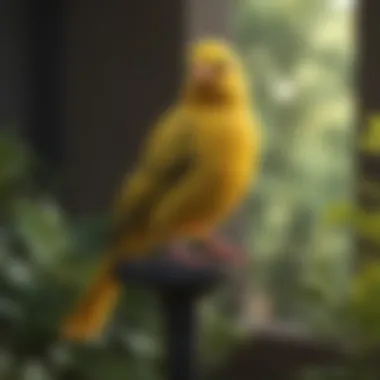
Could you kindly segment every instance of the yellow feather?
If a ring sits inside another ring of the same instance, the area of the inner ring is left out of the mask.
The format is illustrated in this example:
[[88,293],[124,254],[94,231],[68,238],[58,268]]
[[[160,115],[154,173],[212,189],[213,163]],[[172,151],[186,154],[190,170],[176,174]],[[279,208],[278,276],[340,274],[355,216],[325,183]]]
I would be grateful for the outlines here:
[[[193,45],[189,50],[188,70],[179,99],[160,119],[146,139],[134,170],[125,180],[115,200],[114,214],[116,237],[97,280],[85,298],[63,326],[64,338],[86,339],[99,333],[106,322],[114,306],[120,287],[110,276],[109,268],[122,258],[149,254],[150,249],[157,244],[168,242],[173,238],[188,238],[201,239],[207,237],[218,224],[225,220],[244,197],[258,173],[259,162],[260,132],[251,112],[251,101],[240,59],[226,43],[214,40],[206,40]],[[197,69],[208,69],[211,76],[204,82],[196,81]]]

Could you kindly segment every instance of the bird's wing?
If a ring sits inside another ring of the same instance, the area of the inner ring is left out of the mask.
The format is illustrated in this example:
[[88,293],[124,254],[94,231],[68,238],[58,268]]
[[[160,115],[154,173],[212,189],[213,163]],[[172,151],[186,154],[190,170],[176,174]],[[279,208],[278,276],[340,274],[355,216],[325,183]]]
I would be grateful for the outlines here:
[[116,206],[117,216],[112,227],[110,239],[112,243],[116,244],[131,230],[149,222],[149,217],[152,210],[160,201],[191,169],[194,164],[194,159],[191,147],[192,133],[191,125],[187,121],[174,111],[165,115],[148,136],[139,158],[136,170],[127,178]]
[[182,231],[193,234],[207,234],[209,229],[226,217],[231,210],[243,195],[251,174],[251,167],[249,163],[251,154],[251,135],[245,131],[250,129],[248,123],[237,123],[235,119],[232,120],[217,114],[214,118],[199,118],[196,124],[192,126],[193,134],[192,138],[193,150],[192,155],[193,165],[179,181],[167,191],[156,209],[152,218],[152,228],[159,228],[163,226],[171,231]]

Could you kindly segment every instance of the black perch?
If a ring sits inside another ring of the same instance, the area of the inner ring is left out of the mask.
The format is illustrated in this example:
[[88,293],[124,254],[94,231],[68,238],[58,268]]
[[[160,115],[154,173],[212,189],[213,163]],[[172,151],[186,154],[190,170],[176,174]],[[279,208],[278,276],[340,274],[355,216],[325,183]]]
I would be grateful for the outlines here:
[[135,284],[151,288],[159,293],[162,302],[167,349],[167,368],[169,380],[196,380],[199,376],[199,365],[197,355],[197,312],[196,308],[197,300],[222,278],[222,272],[210,265],[200,268],[190,268],[179,263],[157,259],[150,260],[140,260],[119,265],[117,269],[117,275],[126,284]]

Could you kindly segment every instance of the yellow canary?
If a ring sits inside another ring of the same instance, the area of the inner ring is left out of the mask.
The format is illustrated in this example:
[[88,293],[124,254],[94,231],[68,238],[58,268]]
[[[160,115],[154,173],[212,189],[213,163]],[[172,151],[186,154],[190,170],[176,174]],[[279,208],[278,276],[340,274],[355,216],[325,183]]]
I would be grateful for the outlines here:
[[122,286],[109,270],[121,260],[148,255],[157,244],[169,243],[175,239],[206,239],[218,225],[226,219],[246,194],[257,175],[259,164],[260,133],[258,124],[253,115],[250,93],[240,59],[231,47],[223,41],[208,39],[190,45],[183,84],[177,100],[160,119],[148,136],[140,152],[135,168],[122,185],[114,205],[114,226],[108,251],[104,253],[105,260],[95,281],[71,315],[65,320],[61,330],[63,338],[84,340],[94,337],[100,333],[107,322],[115,306]]

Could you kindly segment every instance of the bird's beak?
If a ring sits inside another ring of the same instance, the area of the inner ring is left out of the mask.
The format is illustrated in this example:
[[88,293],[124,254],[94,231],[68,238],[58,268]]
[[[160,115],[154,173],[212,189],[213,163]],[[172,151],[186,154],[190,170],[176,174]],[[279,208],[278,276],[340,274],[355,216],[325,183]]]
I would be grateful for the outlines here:
[[202,63],[194,65],[192,72],[193,79],[197,82],[201,84],[208,84],[213,82],[215,78],[215,73],[211,65],[205,64],[206,63]]

